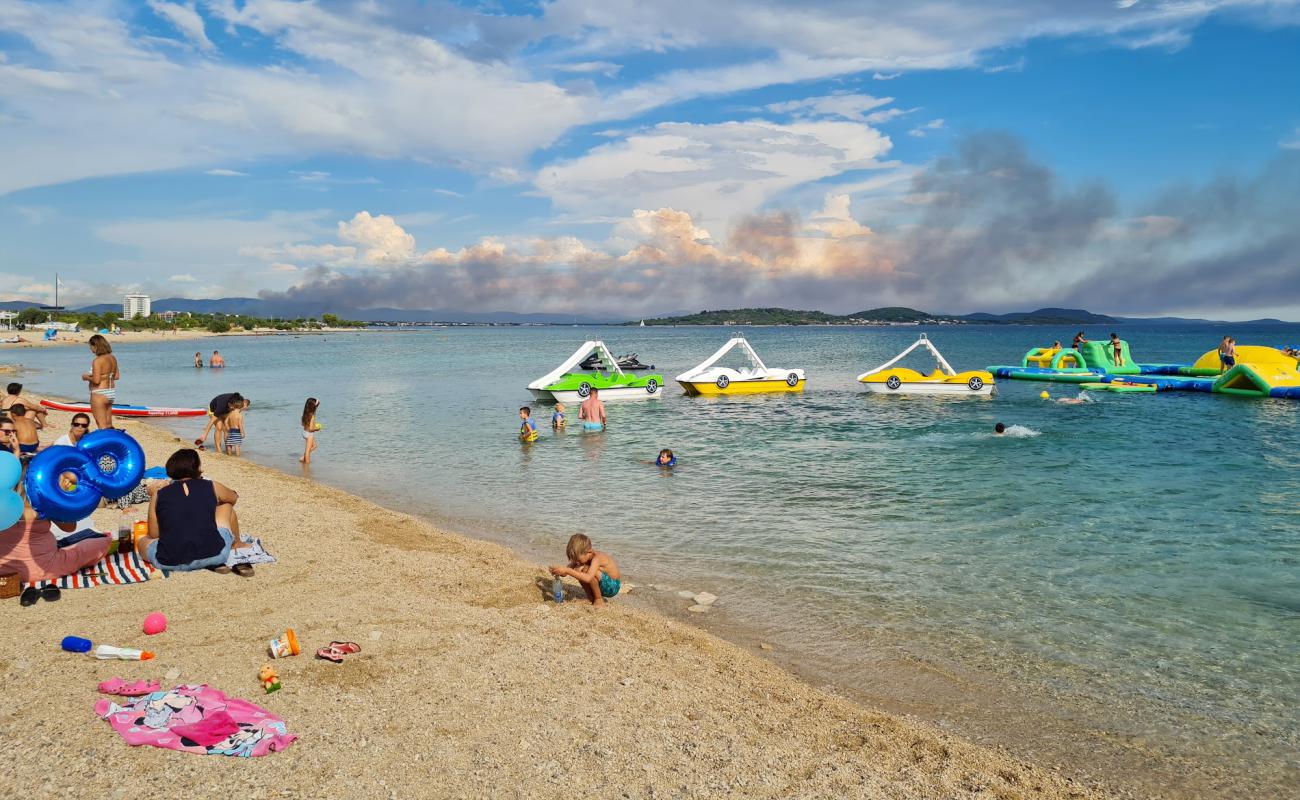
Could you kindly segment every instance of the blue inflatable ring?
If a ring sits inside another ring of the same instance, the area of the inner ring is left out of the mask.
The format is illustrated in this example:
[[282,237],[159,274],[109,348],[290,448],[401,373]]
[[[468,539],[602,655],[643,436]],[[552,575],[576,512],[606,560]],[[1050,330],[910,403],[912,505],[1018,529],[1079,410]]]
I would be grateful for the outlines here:
[[[24,482],[29,504],[44,518],[65,521],[78,520],[92,513],[103,498],[114,500],[126,495],[139,484],[144,472],[145,459],[143,450],[133,438],[120,430],[102,430],[85,435],[76,447],[56,445],[39,452],[30,462]],[[60,484],[61,475],[69,472],[76,477],[76,487],[66,491]],[[113,469],[105,471],[100,462],[106,455],[114,462]]]

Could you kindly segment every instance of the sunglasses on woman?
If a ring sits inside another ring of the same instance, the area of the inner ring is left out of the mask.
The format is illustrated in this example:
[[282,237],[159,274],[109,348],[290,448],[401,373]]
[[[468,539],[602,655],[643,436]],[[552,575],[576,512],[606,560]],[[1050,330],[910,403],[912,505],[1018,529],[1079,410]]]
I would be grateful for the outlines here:
[[70,427],[77,428],[89,428],[89,423],[81,423],[73,422]]

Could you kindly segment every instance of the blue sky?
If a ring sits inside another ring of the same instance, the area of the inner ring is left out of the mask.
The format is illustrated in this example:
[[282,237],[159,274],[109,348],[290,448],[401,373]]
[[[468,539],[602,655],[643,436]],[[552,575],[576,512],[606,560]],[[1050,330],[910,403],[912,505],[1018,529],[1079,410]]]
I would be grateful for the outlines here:
[[57,270],[69,303],[112,301],[126,290],[195,297],[281,295],[321,305],[649,313],[679,309],[774,304],[842,311],[896,304],[953,312],[1067,305],[1114,313],[1300,318],[1300,196],[1300,3],[1279,0],[887,2],[877,0],[658,2],[558,0],[526,4],[249,0],[0,2],[0,298],[47,300]]

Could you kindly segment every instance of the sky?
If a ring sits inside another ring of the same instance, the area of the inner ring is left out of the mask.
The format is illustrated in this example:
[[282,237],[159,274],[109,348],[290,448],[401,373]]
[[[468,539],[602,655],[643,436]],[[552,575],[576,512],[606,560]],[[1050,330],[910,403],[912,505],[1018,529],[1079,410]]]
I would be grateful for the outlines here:
[[520,3],[317,0],[0,0],[0,299],[50,302],[57,271],[64,305],[116,302],[129,290],[156,297],[279,297],[330,308],[380,307],[640,316],[752,305],[846,312],[898,304],[943,314],[1065,306],[1119,315],[1300,319],[1300,0],[709,0],[556,0]]

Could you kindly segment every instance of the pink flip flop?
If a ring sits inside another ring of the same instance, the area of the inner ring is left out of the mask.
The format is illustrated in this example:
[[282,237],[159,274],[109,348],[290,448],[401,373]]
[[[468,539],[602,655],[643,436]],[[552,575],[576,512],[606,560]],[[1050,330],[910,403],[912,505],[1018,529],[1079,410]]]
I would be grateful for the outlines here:
[[353,642],[345,642],[335,641],[330,643],[330,647],[338,651],[343,655],[354,654],[361,652],[360,646]]
[[319,649],[316,654],[317,658],[327,660],[333,663],[342,663],[344,653],[332,646]]

